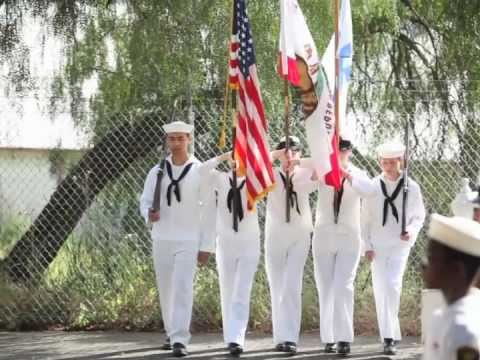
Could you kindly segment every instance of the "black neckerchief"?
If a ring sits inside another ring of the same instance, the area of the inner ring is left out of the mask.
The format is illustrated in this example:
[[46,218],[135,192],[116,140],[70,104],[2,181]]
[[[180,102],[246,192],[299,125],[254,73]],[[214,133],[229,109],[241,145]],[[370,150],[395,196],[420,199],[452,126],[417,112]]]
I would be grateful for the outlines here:
[[181,202],[181,199],[179,183],[187,174],[191,168],[193,164],[194,163],[190,163],[184,167],[184,168],[178,179],[173,179],[172,166],[170,162],[166,160],[166,165],[167,173],[171,181],[167,189],[167,202],[168,206],[171,206],[171,196],[172,188],[178,202]]
[[227,206],[229,210],[230,213],[232,213],[234,195],[236,197],[237,211],[239,221],[242,221],[244,215],[242,203],[241,192],[242,189],[245,184],[245,180],[242,181],[239,186],[238,186],[234,190],[233,181],[230,177],[229,179],[230,185],[230,190],[228,191],[227,198]]
[[334,214],[334,223],[337,224],[342,200],[344,191],[344,186],[346,179],[347,178],[343,178],[341,184],[340,190],[334,192],[333,210]]
[[[301,213],[299,209],[298,201],[298,197],[297,193],[294,189],[292,180],[293,178],[293,174],[291,174],[289,180],[290,193],[289,198],[289,204],[292,208],[296,208],[297,213],[301,216]],[[286,178],[280,171],[279,173],[280,174],[285,190],[286,188]]]
[[397,223],[398,223],[398,212],[396,207],[394,203],[394,201],[399,194],[403,186],[404,180],[403,176],[390,196],[387,193],[386,184],[381,178],[380,181],[382,192],[385,198],[384,202],[383,213],[383,220],[382,225],[385,226],[387,220],[388,214],[388,208],[389,204],[392,210],[392,213],[395,218]]

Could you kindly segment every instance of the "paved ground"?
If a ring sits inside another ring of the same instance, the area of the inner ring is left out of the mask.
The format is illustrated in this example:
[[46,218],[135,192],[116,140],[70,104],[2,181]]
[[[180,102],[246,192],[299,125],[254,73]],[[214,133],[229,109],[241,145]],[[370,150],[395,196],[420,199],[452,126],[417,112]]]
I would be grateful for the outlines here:
[[[171,359],[170,353],[160,350],[159,345],[163,339],[163,335],[158,333],[100,332],[71,332],[50,331],[46,332],[0,332],[0,360],[73,360],[142,359],[146,360]],[[398,348],[398,355],[390,357],[383,355],[377,338],[369,337],[356,338],[350,358],[358,360],[389,359],[420,359],[422,349],[418,338],[405,338]],[[192,338],[192,343],[189,347],[190,355],[187,359],[203,360],[212,359],[216,360],[230,359],[221,340],[220,334],[197,334]],[[259,359],[285,359],[286,355],[272,350],[271,337],[266,335],[248,334],[246,346],[246,350],[242,357],[250,360]],[[324,354],[319,343],[318,334],[304,334],[301,338],[299,345],[299,353],[289,359],[339,359],[336,355]]]

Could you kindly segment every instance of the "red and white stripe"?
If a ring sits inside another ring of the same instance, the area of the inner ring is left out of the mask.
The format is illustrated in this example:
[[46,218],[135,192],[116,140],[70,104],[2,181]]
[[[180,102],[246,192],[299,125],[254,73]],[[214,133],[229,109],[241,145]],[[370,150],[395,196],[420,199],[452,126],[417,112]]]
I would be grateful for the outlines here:
[[229,48],[230,57],[229,62],[229,85],[231,89],[239,90],[239,82],[238,75],[239,71],[238,66],[239,66],[238,53],[240,46],[238,40],[238,34],[232,34],[230,43]]
[[[247,201],[249,210],[254,209],[255,203],[266,195],[272,188],[274,184],[274,176],[267,141],[268,125],[265,116],[263,103],[255,64],[249,67],[249,76],[245,79],[238,67],[238,62],[232,61],[237,59],[230,59],[230,86],[232,86],[232,80],[238,79],[238,99],[237,103],[238,115],[238,123],[236,129],[236,139],[234,148],[236,158],[239,162],[239,166],[238,175],[246,177]],[[231,49],[235,48],[232,43]]]

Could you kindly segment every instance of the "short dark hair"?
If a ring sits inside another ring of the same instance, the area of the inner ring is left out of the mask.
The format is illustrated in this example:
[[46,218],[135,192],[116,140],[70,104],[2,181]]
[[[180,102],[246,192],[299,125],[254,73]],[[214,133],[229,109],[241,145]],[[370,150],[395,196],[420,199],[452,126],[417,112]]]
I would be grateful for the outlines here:
[[352,150],[353,149],[353,145],[351,141],[344,139],[341,137],[340,136],[339,145],[339,149],[342,151],[348,150]]

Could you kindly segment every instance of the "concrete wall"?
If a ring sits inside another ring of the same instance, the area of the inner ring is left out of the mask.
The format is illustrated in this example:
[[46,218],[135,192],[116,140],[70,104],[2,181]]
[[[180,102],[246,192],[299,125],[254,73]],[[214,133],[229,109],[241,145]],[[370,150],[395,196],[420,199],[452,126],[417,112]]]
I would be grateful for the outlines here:
[[[79,150],[75,150],[10,148],[0,148],[0,213],[11,215],[20,214],[34,219],[39,213],[48,201],[58,184],[65,175],[69,168],[81,158],[83,151]],[[52,161],[57,159],[55,167]]]

